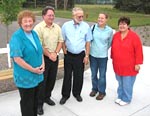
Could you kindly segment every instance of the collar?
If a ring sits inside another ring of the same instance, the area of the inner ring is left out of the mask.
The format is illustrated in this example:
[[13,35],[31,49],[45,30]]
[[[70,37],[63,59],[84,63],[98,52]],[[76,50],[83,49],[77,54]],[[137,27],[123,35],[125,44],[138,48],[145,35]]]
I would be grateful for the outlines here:
[[77,23],[73,20],[71,21],[73,21],[73,25],[79,25],[83,22]]
[[45,22],[44,20],[43,23],[44,27],[51,28],[55,27],[54,26],[54,24],[53,22],[51,26],[48,26]]
[[104,29],[107,28],[107,24],[102,28],[102,26],[101,28],[97,22],[97,27],[101,29]]

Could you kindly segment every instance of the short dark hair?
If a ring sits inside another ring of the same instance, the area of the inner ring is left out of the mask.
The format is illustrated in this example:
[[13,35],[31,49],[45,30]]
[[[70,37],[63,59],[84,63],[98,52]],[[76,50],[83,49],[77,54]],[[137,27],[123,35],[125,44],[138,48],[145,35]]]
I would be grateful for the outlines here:
[[128,17],[123,16],[119,18],[121,19],[118,20],[118,26],[120,22],[124,22],[128,25],[130,25],[130,18]]
[[55,10],[54,7],[50,6],[46,6],[42,11],[42,17],[44,14],[45,16],[48,10],[52,10],[55,14]]

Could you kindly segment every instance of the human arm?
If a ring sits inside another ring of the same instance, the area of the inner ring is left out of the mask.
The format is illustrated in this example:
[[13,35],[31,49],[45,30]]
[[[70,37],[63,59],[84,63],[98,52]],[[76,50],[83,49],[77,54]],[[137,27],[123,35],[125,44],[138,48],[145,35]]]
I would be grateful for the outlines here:
[[135,32],[135,37],[133,38],[135,38],[133,43],[134,43],[135,59],[135,70],[138,71],[140,70],[140,64],[143,64],[143,53],[142,44],[140,39],[138,35],[137,36]]
[[34,73],[41,74],[43,73],[43,70],[41,70],[41,67],[34,67],[36,68],[33,67],[22,59],[21,57],[15,57],[13,58],[14,62],[15,62],[20,66],[25,69],[30,71]]
[[86,42],[86,44],[85,48],[86,48],[84,60],[83,59],[84,64],[86,64],[87,65],[89,61],[89,57],[90,47],[90,42]]

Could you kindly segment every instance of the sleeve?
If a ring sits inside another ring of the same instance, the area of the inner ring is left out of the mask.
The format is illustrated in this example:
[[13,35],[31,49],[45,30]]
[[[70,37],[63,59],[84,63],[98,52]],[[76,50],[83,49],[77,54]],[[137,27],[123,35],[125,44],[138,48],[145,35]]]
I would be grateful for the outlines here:
[[143,50],[141,41],[139,37],[136,33],[133,34],[135,34],[133,43],[134,45],[135,59],[135,63],[138,64],[143,64]]
[[[113,59],[113,47],[111,46],[110,54],[110,58]],[[113,39],[112,41],[112,46],[113,44]]]
[[23,57],[23,52],[22,54],[23,46],[21,41],[19,40],[22,40],[18,38],[20,37],[16,35],[13,35],[10,40],[9,44],[10,50],[10,56],[11,58],[16,57]]
[[66,38],[65,33],[65,23],[62,27],[62,31],[61,29],[62,33],[62,35],[64,42]]
[[91,29],[88,25],[88,28],[86,38],[86,42],[91,42],[89,41],[93,40]]
[[61,29],[58,25],[58,38],[59,42],[63,42],[63,38]]
[[108,49],[109,49],[112,43],[113,31],[112,29],[110,32],[110,35],[108,41]]
[[116,34],[115,33],[112,37],[111,47],[110,54],[110,58],[113,59],[114,53],[112,52],[114,52],[113,48],[115,39],[116,38]]

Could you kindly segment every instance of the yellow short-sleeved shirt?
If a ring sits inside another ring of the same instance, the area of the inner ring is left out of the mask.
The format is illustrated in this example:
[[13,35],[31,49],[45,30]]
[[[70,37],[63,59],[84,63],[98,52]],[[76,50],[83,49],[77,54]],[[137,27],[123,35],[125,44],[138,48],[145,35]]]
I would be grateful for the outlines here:
[[49,52],[54,52],[56,49],[58,42],[63,42],[63,39],[60,26],[58,24],[54,23],[49,27],[46,25],[45,21],[43,21],[41,22],[35,26],[34,30],[36,31],[40,39],[41,43],[43,47],[43,48],[47,48]]

